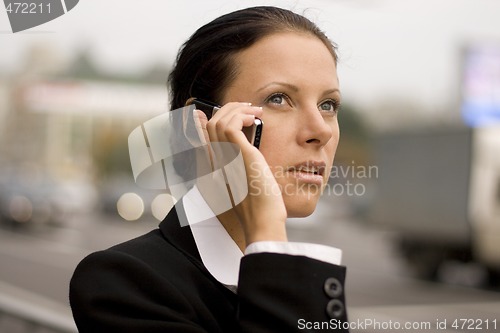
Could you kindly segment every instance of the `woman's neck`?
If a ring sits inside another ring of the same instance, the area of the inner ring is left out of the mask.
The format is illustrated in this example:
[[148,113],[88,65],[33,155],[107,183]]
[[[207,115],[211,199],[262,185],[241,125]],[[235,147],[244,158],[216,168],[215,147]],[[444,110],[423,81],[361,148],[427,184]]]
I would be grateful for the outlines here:
[[237,215],[232,209],[221,214],[217,215],[217,217],[222,225],[230,236],[240,249],[243,254],[246,247],[246,244],[244,232]]

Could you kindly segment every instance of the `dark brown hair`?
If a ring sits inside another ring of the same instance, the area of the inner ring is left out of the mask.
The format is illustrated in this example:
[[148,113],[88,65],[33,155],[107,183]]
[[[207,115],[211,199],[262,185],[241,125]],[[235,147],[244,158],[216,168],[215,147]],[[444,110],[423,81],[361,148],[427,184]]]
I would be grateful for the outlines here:
[[175,66],[168,78],[170,90],[171,109],[181,108],[190,97],[198,97],[220,103],[224,91],[237,75],[237,67],[234,63],[235,54],[251,46],[260,39],[274,33],[290,31],[308,33],[320,39],[330,51],[336,63],[337,60],[336,47],[316,25],[305,17],[288,10],[269,6],[260,6],[239,10],[222,16],[201,27],[186,41],[179,51]]

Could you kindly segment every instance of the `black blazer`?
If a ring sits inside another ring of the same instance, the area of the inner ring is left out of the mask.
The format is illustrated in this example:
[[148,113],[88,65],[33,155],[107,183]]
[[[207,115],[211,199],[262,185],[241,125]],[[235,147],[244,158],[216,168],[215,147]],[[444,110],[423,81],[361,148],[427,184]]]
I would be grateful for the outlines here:
[[76,268],[70,284],[70,301],[75,321],[80,333],[182,333],[223,332],[227,333],[246,332],[314,332],[319,326],[332,330],[347,320],[344,296],[345,267],[331,264],[301,256],[265,253],[246,255],[241,260],[237,295],[233,293],[215,279],[204,267],[189,227],[181,227],[176,209],[172,209],[159,228],[137,238],[88,256]]

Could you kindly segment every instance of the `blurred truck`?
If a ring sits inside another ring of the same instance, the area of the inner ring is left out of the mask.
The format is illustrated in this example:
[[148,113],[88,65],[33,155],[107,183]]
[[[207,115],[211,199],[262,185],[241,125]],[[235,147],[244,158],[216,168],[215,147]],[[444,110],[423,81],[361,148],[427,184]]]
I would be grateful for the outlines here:
[[482,128],[445,128],[410,130],[381,134],[374,140],[374,152],[378,173],[375,191],[369,210],[368,217],[371,222],[394,232],[400,252],[405,258],[419,277],[435,278],[442,263],[450,260],[480,264],[487,269],[493,282],[499,282],[500,262],[500,125]]

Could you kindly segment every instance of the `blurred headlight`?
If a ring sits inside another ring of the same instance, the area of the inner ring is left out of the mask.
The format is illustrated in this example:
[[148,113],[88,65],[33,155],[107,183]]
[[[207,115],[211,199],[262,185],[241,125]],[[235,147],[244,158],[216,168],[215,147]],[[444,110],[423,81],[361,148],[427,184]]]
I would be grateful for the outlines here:
[[117,210],[119,215],[124,219],[128,221],[132,221],[136,220],[140,218],[144,212],[144,203],[141,197],[135,193],[130,192],[122,195],[117,202]]
[[33,212],[33,206],[30,200],[24,196],[18,195],[12,197],[9,203],[9,212],[10,216],[14,221],[22,223],[28,222],[32,218]]
[[166,216],[173,206],[175,204],[174,199],[170,194],[164,193],[165,194],[160,194],[154,198],[151,204],[151,208],[152,214],[157,220],[162,221]]

